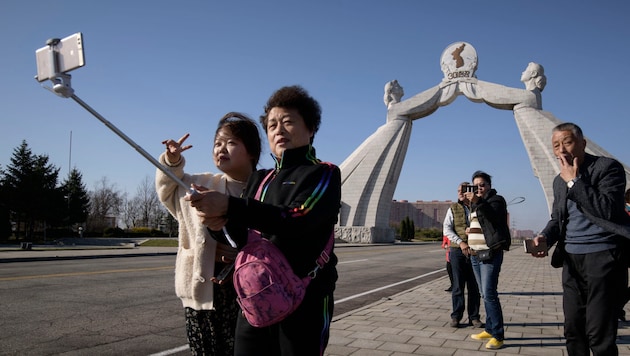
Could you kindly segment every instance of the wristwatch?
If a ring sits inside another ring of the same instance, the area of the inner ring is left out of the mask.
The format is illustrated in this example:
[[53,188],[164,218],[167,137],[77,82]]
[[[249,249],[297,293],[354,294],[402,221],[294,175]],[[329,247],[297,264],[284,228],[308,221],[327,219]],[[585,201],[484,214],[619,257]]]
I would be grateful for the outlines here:
[[579,178],[579,176],[578,176],[567,182],[567,186],[570,190],[574,185],[575,183]]

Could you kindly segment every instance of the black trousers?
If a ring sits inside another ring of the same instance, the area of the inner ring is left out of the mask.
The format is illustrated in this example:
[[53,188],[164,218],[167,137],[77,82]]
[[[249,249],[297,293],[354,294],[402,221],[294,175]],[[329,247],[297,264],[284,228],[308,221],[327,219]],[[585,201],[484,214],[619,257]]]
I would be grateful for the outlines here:
[[241,312],[237,320],[235,340],[235,356],[318,356],[323,355],[329,339],[330,325],[332,319],[334,304],[333,292],[323,296],[307,291],[305,298],[296,311],[279,323],[263,328],[258,328],[251,326]]
[[450,317],[459,320],[463,318],[464,312],[466,308],[465,295],[465,287],[469,293],[467,295],[468,303],[467,307],[469,323],[473,320],[480,320],[480,292],[473,272],[472,265],[469,258],[465,256],[459,247],[450,249],[450,258],[453,271],[453,281],[452,300],[453,310]]
[[563,293],[563,305],[565,320],[564,324],[566,344],[569,355],[574,356],[589,356],[592,350],[593,356],[618,356],[618,350],[616,344],[618,311],[624,295],[618,287],[627,283],[628,270],[622,257],[621,249],[617,248],[599,252],[586,254],[574,254],[568,253],[564,262],[562,275]]

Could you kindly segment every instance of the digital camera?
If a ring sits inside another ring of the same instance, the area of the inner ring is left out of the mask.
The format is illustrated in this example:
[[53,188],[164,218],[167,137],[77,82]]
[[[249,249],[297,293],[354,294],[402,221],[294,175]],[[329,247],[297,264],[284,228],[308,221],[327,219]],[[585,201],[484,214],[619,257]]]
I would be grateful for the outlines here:
[[462,188],[462,192],[470,192],[477,193],[478,187],[475,185],[464,185]]

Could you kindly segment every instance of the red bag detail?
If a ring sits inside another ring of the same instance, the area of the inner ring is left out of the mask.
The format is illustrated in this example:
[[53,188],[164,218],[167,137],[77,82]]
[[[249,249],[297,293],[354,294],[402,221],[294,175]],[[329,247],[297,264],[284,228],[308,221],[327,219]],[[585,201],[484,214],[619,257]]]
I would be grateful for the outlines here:
[[276,323],[282,320],[292,313],[299,306],[303,299],[310,280],[308,276],[302,279],[295,275],[285,256],[272,242],[262,237],[258,231],[249,230],[248,242],[236,257],[233,278],[234,285],[243,314],[251,325],[255,327],[265,327]]

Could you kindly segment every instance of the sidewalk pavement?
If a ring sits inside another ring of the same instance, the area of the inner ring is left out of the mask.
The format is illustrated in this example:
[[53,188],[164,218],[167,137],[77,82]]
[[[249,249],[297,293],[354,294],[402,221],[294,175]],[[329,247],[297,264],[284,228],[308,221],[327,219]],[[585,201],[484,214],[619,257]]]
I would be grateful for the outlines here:
[[[460,355],[464,356],[517,354],[522,355],[567,355],[563,333],[563,323],[561,273],[562,269],[553,269],[549,263],[549,258],[539,259],[523,252],[522,248],[515,246],[504,257],[498,290],[504,316],[505,332],[505,344],[501,350],[485,350],[485,342],[471,339],[470,335],[484,330],[470,327],[453,328],[449,326],[452,305],[450,293],[443,291],[450,284],[447,277],[440,278],[345,314],[334,317],[331,327],[331,338],[326,352],[327,356],[347,356]],[[620,355],[630,355],[630,322],[620,322],[617,342]],[[480,320],[485,321],[485,312],[482,300]],[[626,313],[630,316],[630,307],[626,305]],[[467,324],[468,320],[463,318],[462,323]]]
[[177,251],[177,247],[151,247],[119,246],[109,246],[87,245],[68,246],[58,247],[46,245],[34,245],[31,250],[24,250],[17,246],[10,246],[0,247],[0,263],[19,262],[43,260],[89,259],[90,258],[102,258],[127,256],[166,255],[176,255]]
[[[447,276],[433,280],[361,308],[333,317],[330,340],[326,352],[326,356],[368,356],[443,355],[462,356],[511,354],[543,356],[550,355],[567,355],[563,333],[561,270],[552,268],[549,264],[549,258],[538,259],[524,253],[522,249],[516,246],[505,254],[499,284],[499,296],[503,310],[505,326],[505,346],[499,350],[485,350],[485,342],[471,339],[469,335],[483,331],[469,326],[454,328],[449,326],[452,305],[450,293],[443,291],[449,284]],[[84,258],[176,254],[177,248],[154,247],[116,248],[91,246],[60,250],[35,247],[29,251],[14,249],[0,249],[0,263],[47,259],[51,260]],[[630,322],[620,322],[617,342],[620,355],[630,355]],[[485,322],[485,313],[482,301],[481,318]],[[630,316],[630,304],[625,309]],[[468,320],[463,318],[462,325],[466,325]]]

